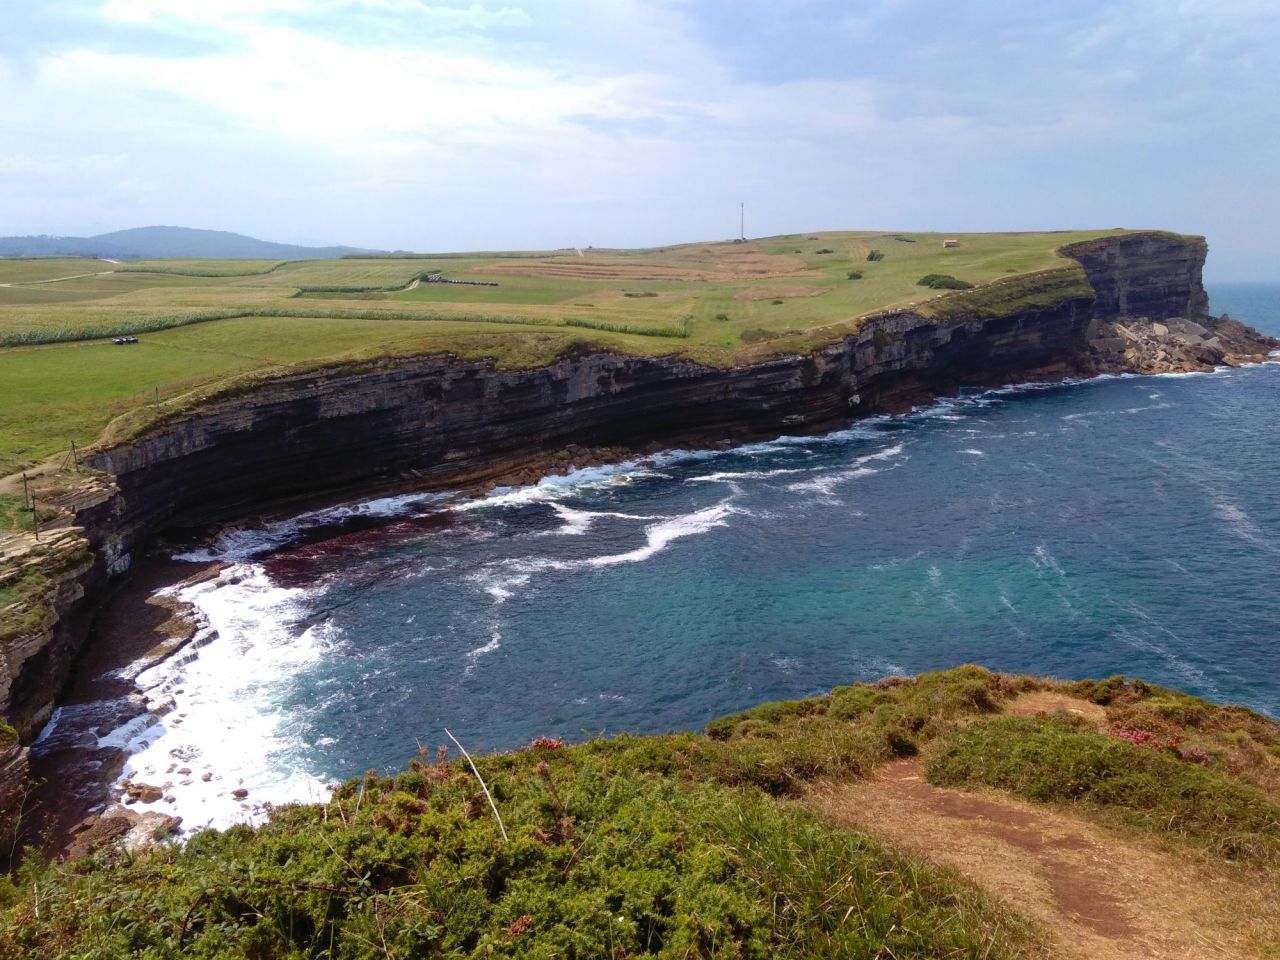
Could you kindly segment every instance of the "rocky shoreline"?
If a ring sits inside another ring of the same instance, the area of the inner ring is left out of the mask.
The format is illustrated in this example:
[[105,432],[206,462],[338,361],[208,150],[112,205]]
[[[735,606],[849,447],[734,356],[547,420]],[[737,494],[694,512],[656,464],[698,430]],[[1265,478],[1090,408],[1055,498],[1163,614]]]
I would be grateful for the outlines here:
[[[123,837],[123,844],[134,849],[181,834],[182,819],[153,810],[136,811],[133,807],[174,801],[169,789],[178,784],[187,785],[196,777],[208,782],[215,776],[211,770],[196,770],[177,761],[170,764],[165,780],[118,779],[128,754],[121,750],[112,752],[116,763],[93,767],[74,754],[61,756],[40,755],[33,768],[52,783],[60,783],[63,798],[53,846],[68,857],[81,855],[96,845]],[[157,595],[157,586],[192,585],[217,576],[228,563],[198,564],[170,561],[170,547],[146,559],[143,566],[102,614],[114,622],[105,626],[115,637],[130,632],[123,624],[139,625],[138,605],[159,606],[173,616],[149,629],[152,635],[134,628],[133,642],[158,660],[184,652],[201,625],[193,609],[181,601]],[[547,475],[635,458],[635,453],[621,448],[591,449],[573,446],[548,458],[542,471],[530,469],[458,492],[458,498],[480,495],[494,487],[533,485]],[[370,523],[341,519],[312,529],[288,546],[321,541],[403,522],[399,515]],[[264,812],[248,789],[229,783],[224,793],[238,802],[247,816]],[[1152,373],[1204,372],[1204,366],[1183,366],[1184,358],[1170,356],[1179,366],[1169,365]],[[66,804],[67,784],[81,783],[75,806]],[[330,497],[304,505],[310,510],[322,510],[333,505]],[[84,696],[101,695],[102,691],[82,684],[78,692]],[[403,485],[377,492],[386,495],[411,492]],[[286,519],[282,514],[259,518],[256,525]],[[124,659],[113,665],[97,664],[97,669],[127,666],[131,661]],[[445,514],[451,500],[432,505]],[[1189,348],[1203,350],[1192,340]],[[646,461],[642,456],[637,462],[642,468]],[[227,529],[244,530],[245,525]],[[139,716],[146,712],[139,704]]]
[[1228,316],[1206,319],[1210,326],[1185,318],[1171,318],[1161,321],[1137,318],[1103,324],[1089,348],[1096,359],[1099,372],[1152,374],[1167,373],[1202,372],[1221,366],[1238,366],[1257,361],[1273,349],[1273,342]]
[[[132,851],[163,842],[181,832],[182,818],[154,810],[134,810],[133,806],[172,801],[173,778],[213,780],[215,770],[197,771],[178,762],[171,764],[170,779],[152,784],[132,777],[119,778],[130,756],[124,747],[86,748],[83,742],[151,714],[158,719],[167,711],[151,712],[132,682],[119,674],[124,668],[157,665],[172,657],[186,654],[204,625],[197,610],[168,591],[215,578],[230,564],[173,560],[174,544],[155,544],[98,610],[93,627],[96,634],[112,638],[111,644],[90,644],[61,706],[115,701],[121,707],[108,718],[95,717],[85,721],[60,721],[72,727],[62,731],[67,744],[36,748],[30,761],[30,775],[37,784],[30,805],[45,810],[40,827],[44,849],[68,859],[84,856],[102,844],[118,841]],[[635,457],[637,452],[624,448],[591,448],[571,445],[509,474],[454,491],[458,498],[482,495],[498,486],[528,486],[554,473],[619,462]],[[348,502],[347,496],[299,498],[288,507],[225,528],[242,530]],[[339,536],[371,525],[348,517],[318,526],[297,542]],[[393,496],[417,492],[416,479],[412,475],[361,493],[366,496]],[[232,786],[227,792],[250,813],[255,804],[247,789]],[[217,537],[217,530],[210,528],[201,539]],[[385,517],[373,527],[396,522]]]
[[[282,378],[205,402],[89,459],[93,473],[66,502],[77,526],[64,536],[91,550],[92,563],[63,567],[47,615],[36,630],[0,642],[8,682],[0,694],[0,711],[18,731],[19,741],[0,753],[0,766],[14,783],[25,771],[26,747],[45,724],[55,702],[68,703],[68,678],[87,676],[103,649],[115,649],[119,631],[103,624],[117,603],[136,606],[152,566],[140,563],[158,534],[176,528],[196,531],[273,508],[337,502],[373,490],[463,490],[530,483],[557,469],[623,460],[664,448],[723,446],[790,433],[820,433],[862,416],[898,412],[959,389],[1108,373],[1186,372],[1261,360],[1280,345],[1229,318],[1209,318],[1200,278],[1204,241],[1151,233],[1098,241],[1068,252],[1082,263],[1095,294],[1091,299],[1071,290],[1049,304],[931,319],[904,312],[873,317],[855,334],[806,354],[779,356],[750,366],[718,370],[677,358],[639,358],[603,352],[572,354],[544,368],[514,371],[448,357],[409,358],[368,367],[338,366]],[[173,611],[151,611],[138,622],[170,619]],[[66,774],[65,767],[50,772],[54,790]]]

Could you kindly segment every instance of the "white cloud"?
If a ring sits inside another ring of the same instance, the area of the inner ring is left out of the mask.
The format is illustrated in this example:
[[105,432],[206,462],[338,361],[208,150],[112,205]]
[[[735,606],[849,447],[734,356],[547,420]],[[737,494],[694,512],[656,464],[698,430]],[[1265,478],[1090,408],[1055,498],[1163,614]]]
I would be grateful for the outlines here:
[[553,129],[577,113],[625,115],[629,99],[627,78],[574,78],[543,69],[466,56],[425,54],[411,50],[354,48],[292,30],[260,29],[238,51],[181,59],[79,49],[48,58],[38,66],[39,82],[69,93],[81,84],[97,88],[180,96],[259,130],[285,134],[299,141],[345,152],[395,147],[411,137],[429,143],[501,144]]
[[130,23],[142,23],[163,18],[207,23],[212,22],[226,22],[247,16],[257,19],[266,14],[285,12],[304,12],[307,8],[306,0],[108,0],[101,9],[101,15],[108,20]]
[[107,154],[69,155],[14,153],[0,156],[0,175],[52,176],[73,172],[91,172],[106,173],[120,168],[127,162],[127,154]]
[[[885,0],[869,14],[850,15],[839,4],[789,19],[763,0],[732,7],[689,0],[489,0],[107,0],[94,5],[96,19],[55,46],[9,46],[11,67],[0,57],[0,172],[44,171],[68,186],[58,196],[28,197],[0,182],[0,207],[34,211],[94,205],[94,171],[57,158],[129,156],[128,175],[110,176],[119,209],[197,209],[214,193],[228,229],[268,208],[317,225],[312,234],[374,245],[416,245],[413,235],[382,235],[401,208],[431,209],[433,218],[485,230],[483,209],[525,209],[524,225],[547,222],[548,242],[572,227],[607,241],[603,231],[646,222],[668,240],[668,228],[752,189],[775,205],[778,228],[882,222],[977,228],[988,209],[994,226],[1016,226],[1022,210],[1063,210],[1086,220],[1168,222],[1162,210],[1114,218],[1105,201],[1159,195],[1157,175],[1180,178],[1165,195],[1186,196],[1187,146],[1275,116],[1273,42],[1280,42],[1271,0],[1121,0],[1041,12],[991,2],[940,11],[919,0]],[[1055,189],[1013,204],[1002,195],[1010,177],[1038,184],[1038,167],[1070,154],[1078,166],[1058,169]],[[1127,153],[1140,175],[1130,190],[1114,179],[1113,158]],[[1234,155],[1201,176],[1227,177]],[[347,236],[349,223],[367,223],[365,236]],[[1059,197],[1097,198],[1088,209]],[[129,218],[182,220],[176,212]]]
[[108,0],[101,9],[101,15],[108,20],[129,23],[150,23],[158,21],[183,22],[217,26],[230,32],[243,32],[247,26],[281,14],[306,14],[312,16],[333,16],[360,10],[426,19],[438,27],[457,29],[480,29],[499,26],[524,26],[532,21],[522,9],[514,7],[489,8],[479,3],[462,6],[437,5],[421,0]]

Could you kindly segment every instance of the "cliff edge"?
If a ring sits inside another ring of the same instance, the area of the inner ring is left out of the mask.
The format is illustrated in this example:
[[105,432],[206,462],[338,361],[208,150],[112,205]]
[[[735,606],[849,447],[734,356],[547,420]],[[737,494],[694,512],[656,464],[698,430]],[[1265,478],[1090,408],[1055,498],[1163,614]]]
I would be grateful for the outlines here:
[[41,955],[276,957],[691,957],[1093,958],[1269,957],[1280,944],[1280,725],[1264,717],[1123,677],[1067,683],[965,668],[845,686],[806,700],[771,703],[712,722],[705,732],[592,740],[573,746],[542,737],[516,751],[466,760],[423,749],[398,774],[357,777],[322,803],[277,807],[261,827],[199,832],[185,843],[137,853],[107,842],[89,860],[70,865],[28,865],[17,885],[0,876],[0,960]]
[[156,411],[139,411],[118,420],[83,462],[88,471],[61,500],[75,524],[65,534],[77,560],[56,563],[29,553],[7,563],[0,650],[0,711],[19,736],[0,757],[0,769],[21,774],[23,749],[44,725],[85,641],[93,605],[158,531],[235,519],[291,497],[348,489],[401,476],[423,489],[492,481],[526,473],[569,444],[623,451],[674,445],[732,443],[774,435],[828,430],[857,417],[897,411],[962,388],[1124,371],[1150,373],[1260,360],[1278,344],[1228,319],[1209,318],[1201,275],[1206,249],[1203,239],[1141,232],[1067,246],[1062,269],[1000,280],[907,310],[869,315],[854,332],[824,345],[723,369],[676,357],[638,357],[578,345],[547,365],[522,370],[442,354],[336,364],[261,380],[236,381]]

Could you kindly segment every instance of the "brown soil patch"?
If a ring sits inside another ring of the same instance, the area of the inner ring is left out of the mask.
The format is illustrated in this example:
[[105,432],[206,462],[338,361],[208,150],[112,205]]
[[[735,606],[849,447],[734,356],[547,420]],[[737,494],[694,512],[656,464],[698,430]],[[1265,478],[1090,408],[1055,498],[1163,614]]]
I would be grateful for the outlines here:
[[826,293],[834,288],[828,287],[784,286],[754,286],[740,291],[735,295],[735,299],[747,301],[812,297]]
[[1150,847],[1077,816],[1026,803],[995,793],[972,793],[935,787],[924,780],[922,760],[914,759],[888,765],[875,780],[816,787],[803,802],[830,824],[862,830],[885,842],[950,867],[1047,928],[1057,939],[1062,956],[1105,960],[1200,957],[1237,958],[1273,956],[1280,947],[1280,908],[1271,883],[1225,865],[1218,869]]
[[502,274],[600,281],[683,280],[730,281],[813,275],[803,260],[795,256],[764,253],[752,244],[715,244],[639,256],[618,254],[607,251],[591,251],[581,255],[535,259],[515,259],[484,265],[484,274]]
[[1105,709],[1100,705],[1062,693],[1051,691],[1033,691],[1020,695],[1006,705],[1003,712],[1021,716],[1035,716],[1041,714],[1053,714],[1060,711],[1074,715],[1083,719],[1096,729],[1105,729],[1107,719]]

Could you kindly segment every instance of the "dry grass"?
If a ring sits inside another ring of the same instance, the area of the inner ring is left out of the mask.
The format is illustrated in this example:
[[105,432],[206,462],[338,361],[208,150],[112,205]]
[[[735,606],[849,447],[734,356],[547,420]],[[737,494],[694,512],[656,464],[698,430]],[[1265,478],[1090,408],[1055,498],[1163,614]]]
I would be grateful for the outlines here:
[[1107,722],[1107,712],[1101,705],[1075,697],[1059,690],[1045,689],[1023,693],[1005,706],[1003,712],[1013,715],[1032,717],[1042,715],[1051,716],[1059,712],[1071,715],[1084,721],[1095,730],[1103,730]]
[[487,266],[487,272],[498,274],[597,280],[720,281],[739,281],[771,278],[820,275],[809,270],[805,261],[795,256],[765,252],[759,245],[749,243],[687,245],[663,251],[590,251],[581,256],[571,252],[547,258],[506,260]]

